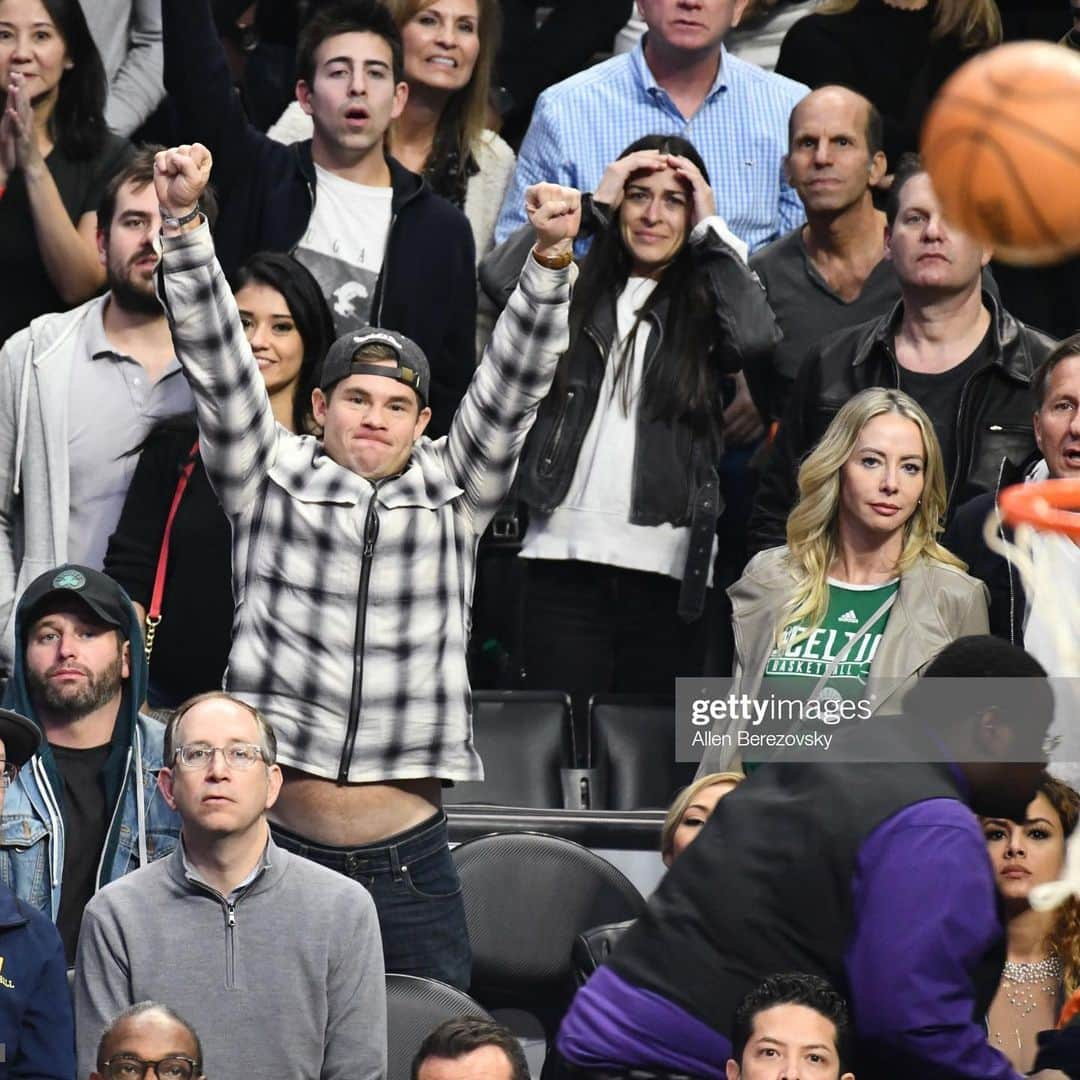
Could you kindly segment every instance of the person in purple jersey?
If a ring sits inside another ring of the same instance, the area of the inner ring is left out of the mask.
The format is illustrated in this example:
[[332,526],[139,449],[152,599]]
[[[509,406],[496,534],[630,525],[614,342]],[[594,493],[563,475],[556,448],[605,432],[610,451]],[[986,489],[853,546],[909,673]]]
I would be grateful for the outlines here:
[[868,724],[848,735],[847,753],[824,762],[772,763],[757,770],[720,803],[696,840],[674,864],[642,915],[603,966],[578,994],[561,1026],[557,1044],[562,1066],[572,1077],[627,1070],[726,1079],[724,1063],[732,1056],[736,1009],[746,993],[772,972],[797,971],[827,979],[853,1006],[857,1058],[848,1068],[874,1080],[1016,1080],[1020,1076],[988,1041],[982,1018],[999,982],[1004,954],[993,878],[976,813],[1001,818],[1023,813],[1038,784],[1042,743],[1054,703],[1044,671],[1027,653],[990,636],[971,636],[949,644],[926,670],[927,677],[963,677],[966,707],[945,706],[927,678],[907,695],[905,723]]

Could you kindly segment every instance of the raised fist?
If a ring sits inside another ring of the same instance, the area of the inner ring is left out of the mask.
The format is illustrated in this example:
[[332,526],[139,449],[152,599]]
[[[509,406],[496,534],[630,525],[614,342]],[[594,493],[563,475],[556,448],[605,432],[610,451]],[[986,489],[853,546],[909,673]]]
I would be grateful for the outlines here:
[[548,183],[529,186],[525,195],[525,207],[527,215],[537,235],[536,250],[542,255],[559,255],[568,250],[580,230],[581,220],[581,193],[576,189]]
[[195,143],[161,151],[155,157],[154,177],[155,189],[159,204],[169,217],[182,217],[195,208],[208,184],[213,159],[208,149],[201,144]]

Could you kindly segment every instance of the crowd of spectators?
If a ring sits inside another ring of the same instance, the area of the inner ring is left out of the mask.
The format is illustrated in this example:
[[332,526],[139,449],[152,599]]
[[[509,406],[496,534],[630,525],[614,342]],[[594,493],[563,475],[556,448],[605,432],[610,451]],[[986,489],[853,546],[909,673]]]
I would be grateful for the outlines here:
[[[678,677],[730,676],[744,700],[866,706],[838,735],[852,758],[796,764],[736,750],[746,720],[714,733],[696,781],[672,803],[659,847],[666,874],[641,918],[584,930],[573,955],[580,988],[546,1054],[548,1080],[679,1075],[723,1080],[1080,1077],[1079,1030],[1050,1033],[1080,986],[1080,899],[1040,911],[1030,892],[1065,875],[1080,802],[1080,739],[1047,678],[1079,674],[1061,654],[1060,614],[1013,559],[995,501],[1005,485],[1080,477],[1080,271],[1077,259],[1037,271],[1010,268],[947,219],[917,152],[920,123],[940,84],[970,56],[1025,34],[1080,50],[1080,7],[1063,0],[0,0],[0,951],[0,1057],[13,1077],[197,1080],[234,1076],[375,1080],[387,1075],[387,973],[471,987],[466,905],[451,849],[442,789],[484,777],[470,721],[474,687],[564,692],[580,721],[597,693],[673,696]],[[469,1014],[434,1029],[412,1063],[412,1080],[527,1079],[530,1069],[513,1032]],[[1069,607],[1080,605],[1080,543],[1049,533],[1033,540]],[[945,709],[929,687],[970,679],[963,709]]]

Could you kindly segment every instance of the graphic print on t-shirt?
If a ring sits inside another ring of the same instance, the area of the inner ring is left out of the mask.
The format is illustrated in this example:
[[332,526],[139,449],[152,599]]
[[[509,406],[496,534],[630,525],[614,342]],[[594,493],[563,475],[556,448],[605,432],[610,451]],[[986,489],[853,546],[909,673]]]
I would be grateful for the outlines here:
[[317,280],[330,309],[337,335],[345,334],[367,324],[371,320],[373,298],[383,262],[391,216],[393,192],[391,187],[371,187],[343,179],[316,165],[316,199],[308,227],[293,253]]
[[318,282],[329,307],[335,325],[335,333],[339,336],[368,324],[370,318],[371,304],[379,273],[306,248],[298,248],[294,256],[307,267]]
[[[774,649],[767,661],[761,691],[761,697],[806,699],[847,644],[899,586],[898,579],[885,584],[868,587],[853,586],[830,581],[828,607],[820,625],[807,635],[805,626],[793,625],[785,629],[781,645]],[[858,699],[862,697],[873,659],[880,645],[889,615],[886,609],[852,647],[844,660],[836,664],[821,697]]]

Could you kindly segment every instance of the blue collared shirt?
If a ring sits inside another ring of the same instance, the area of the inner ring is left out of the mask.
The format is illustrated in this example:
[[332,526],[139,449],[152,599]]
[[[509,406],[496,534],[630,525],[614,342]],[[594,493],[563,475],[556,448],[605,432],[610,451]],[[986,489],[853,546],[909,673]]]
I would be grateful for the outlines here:
[[543,181],[592,192],[609,164],[631,143],[651,133],[683,136],[696,147],[706,164],[720,217],[753,251],[805,221],[802,204],[783,176],[782,161],[787,149],[787,124],[792,107],[809,92],[805,85],[761,69],[722,50],[715,83],[693,117],[686,119],[649,70],[641,41],[632,52],[613,57],[547,89],[538,99],[496,227],[496,242],[500,242],[524,222],[524,192],[529,185]]

